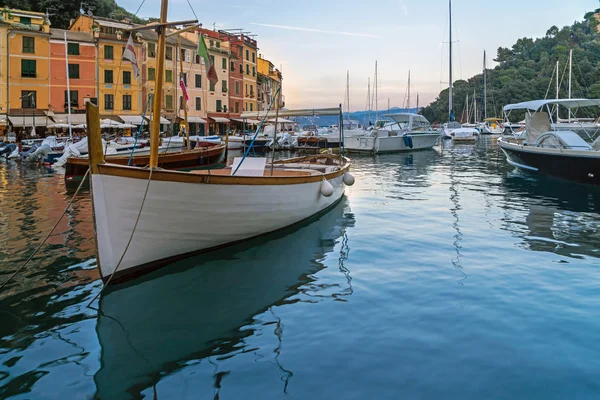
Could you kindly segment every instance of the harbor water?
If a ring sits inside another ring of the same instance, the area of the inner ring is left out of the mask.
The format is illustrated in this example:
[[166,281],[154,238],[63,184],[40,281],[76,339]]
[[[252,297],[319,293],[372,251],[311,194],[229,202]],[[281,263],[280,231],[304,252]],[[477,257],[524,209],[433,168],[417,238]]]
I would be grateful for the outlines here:
[[[344,200],[327,213],[292,229],[171,265],[128,283],[109,287],[90,307],[86,306],[103,288],[97,272],[89,190],[81,191],[51,237],[25,270],[0,291],[0,399],[400,399],[600,399],[600,189],[520,172],[511,167],[489,136],[474,146],[448,143],[431,150],[412,153],[352,157],[355,185],[346,189]],[[9,277],[29,256],[55,224],[73,194],[59,175],[1,160],[0,165],[0,283]]]

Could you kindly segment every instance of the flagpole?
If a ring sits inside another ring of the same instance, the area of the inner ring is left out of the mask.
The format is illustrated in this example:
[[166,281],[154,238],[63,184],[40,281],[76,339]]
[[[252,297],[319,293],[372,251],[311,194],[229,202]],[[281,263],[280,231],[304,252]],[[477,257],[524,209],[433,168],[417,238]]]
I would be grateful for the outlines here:
[[[182,88],[182,98],[184,114],[184,126],[186,133],[187,150],[190,150],[190,140],[188,120],[187,103],[187,91]],[[185,85],[184,75],[183,68],[183,56],[181,50],[181,45],[180,36],[178,33],[177,37],[178,41],[178,46],[180,65],[180,85]]]

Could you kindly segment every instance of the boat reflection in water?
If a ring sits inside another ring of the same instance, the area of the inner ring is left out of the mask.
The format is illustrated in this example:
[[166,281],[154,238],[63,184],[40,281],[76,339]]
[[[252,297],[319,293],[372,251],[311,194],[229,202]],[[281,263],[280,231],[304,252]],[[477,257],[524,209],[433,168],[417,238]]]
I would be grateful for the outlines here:
[[[600,242],[600,233],[597,228],[600,224],[600,188],[542,176],[529,177],[523,171],[508,173],[503,185],[508,191],[510,202],[519,202],[527,214],[524,221],[528,232],[522,236],[527,248],[536,251],[553,252],[562,256],[579,258],[583,256],[600,257],[598,246]],[[507,218],[508,221],[514,221],[514,218]],[[515,229],[508,227],[511,231]]]
[[284,304],[304,286],[316,280],[313,274],[325,268],[323,258],[341,242],[339,269],[345,276],[349,287],[334,296],[351,294],[349,271],[342,266],[348,251],[346,229],[353,225],[353,215],[348,213],[346,199],[342,198],[341,202],[319,218],[292,230],[260,238],[219,251],[179,262],[131,282],[107,287],[100,300],[97,325],[96,329],[101,347],[101,367],[94,377],[98,398],[107,399],[140,398],[142,391],[153,386],[164,376],[183,368],[189,360],[230,353],[239,349],[244,338],[253,335],[254,331],[246,326],[252,323],[252,318],[273,306]]

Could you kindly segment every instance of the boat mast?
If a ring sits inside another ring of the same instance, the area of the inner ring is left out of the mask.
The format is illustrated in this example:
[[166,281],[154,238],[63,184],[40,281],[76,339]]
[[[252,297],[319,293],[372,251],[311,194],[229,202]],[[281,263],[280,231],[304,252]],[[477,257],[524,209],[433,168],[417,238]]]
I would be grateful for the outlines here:
[[[572,57],[573,51],[571,48],[569,55],[569,81],[568,94],[568,98],[571,99],[572,81]],[[570,123],[571,121],[571,111],[569,108],[568,113],[568,117]]]
[[449,0],[449,121],[454,121],[453,104],[453,83],[452,62],[452,17],[451,4],[451,0]]
[[388,115],[390,112],[390,98],[388,98],[388,108],[387,106],[388,110]]
[[160,127],[160,117],[162,96],[160,95],[162,92],[164,71],[165,53],[166,28],[168,4],[168,0],[161,0],[161,7],[160,18],[159,22],[161,25],[157,27],[158,38],[157,51],[157,76],[161,77],[155,81],[155,93],[158,95],[153,102],[153,110],[151,132],[149,168],[155,168],[158,164],[158,154]]
[[419,92],[417,92],[416,110],[416,113],[419,113]]
[[409,69],[408,76],[408,89],[407,104],[407,108],[410,113],[410,103],[411,91],[410,93],[411,85],[411,76],[410,71]]
[[469,95],[467,93],[465,102],[466,114],[466,123],[469,123],[470,121],[469,99]]
[[487,119],[487,81],[486,60],[486,52],[484,49],[483,64],[483,74],[484,94],[484,120]]
[[67,122],[69,126],[69,139],[73,140],[72,139],[71,112],[71,105],[70,84],[70,80],[68,64],[68,49],[67,34],[65,30],[64,35],[65,58],[66,73],[67,89],[67,96],[68,118]]
[[[186,99],[187,94],[182,90],[182,97],[184,116],[184,127],[186,131],[187,150],[190,150],[190,145],[188,117],[187,104],[187,97]],[[178,52],[180,63],[180,86],[183,82],[183,86],[187,86],[186,81],[184,78],[183,59],[183,55],[181,49],[181,38],[180,34],[177,35],[178,45]]]
[[[557,59],[556,66],[556,98],[558,101],[559,97],[559,62]],[[559,114],[559,106],[557,102],[556,107],[556,121],[558,124]]]
[[367,99],[368,121],[366,122],[370,122],[371,112],[371,102],[370,83],[370,77],[368,77],[368,88]]
[[350,120],[350,105],[349,86],[349,69],[347,72],[347,83],[346,87],[347,101],[347,111],[348,115],[347,117],[349,122]]
[[378,77],[377,62],[376,60],[375,67],[375,116],[376,122],[378,119]]
[[478,116],[477,113],[477,109],[476,92],[474,88],[473,99],[473,117],[474,115],[473,122],[476,123],[477,123]]

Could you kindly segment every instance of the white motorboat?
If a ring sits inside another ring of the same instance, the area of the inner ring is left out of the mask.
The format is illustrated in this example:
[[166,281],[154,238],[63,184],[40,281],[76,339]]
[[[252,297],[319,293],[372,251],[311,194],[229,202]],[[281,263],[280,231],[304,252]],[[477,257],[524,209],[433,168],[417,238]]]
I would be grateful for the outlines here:
[[593,141],[586,141],[576,132],[565,130],[557,130],[553,127],[551,105],[559,105],[568,109],[579,109],[585,107],[600,107],[600,99],[554,99],[550,100],[537,100],[504,106],[507,121],[511,110],[526,110],[526,125],[524,133],[511,139],[503,137],[498,140],[498,144],[506,156],[509,164],[524,170],[595,185],[600,184],[600,136]]
[[398,152],[428,149],[432,148],[440,137],[440,133],[432,129],[431,125],[427,119],[422,115],[410,113],[399,113],[386,115],[394,125],[390,122],[385,123],[381,129],[374,129],[361,135],[344,137],[344,148],[349,152],[383,153],[388,152]]

